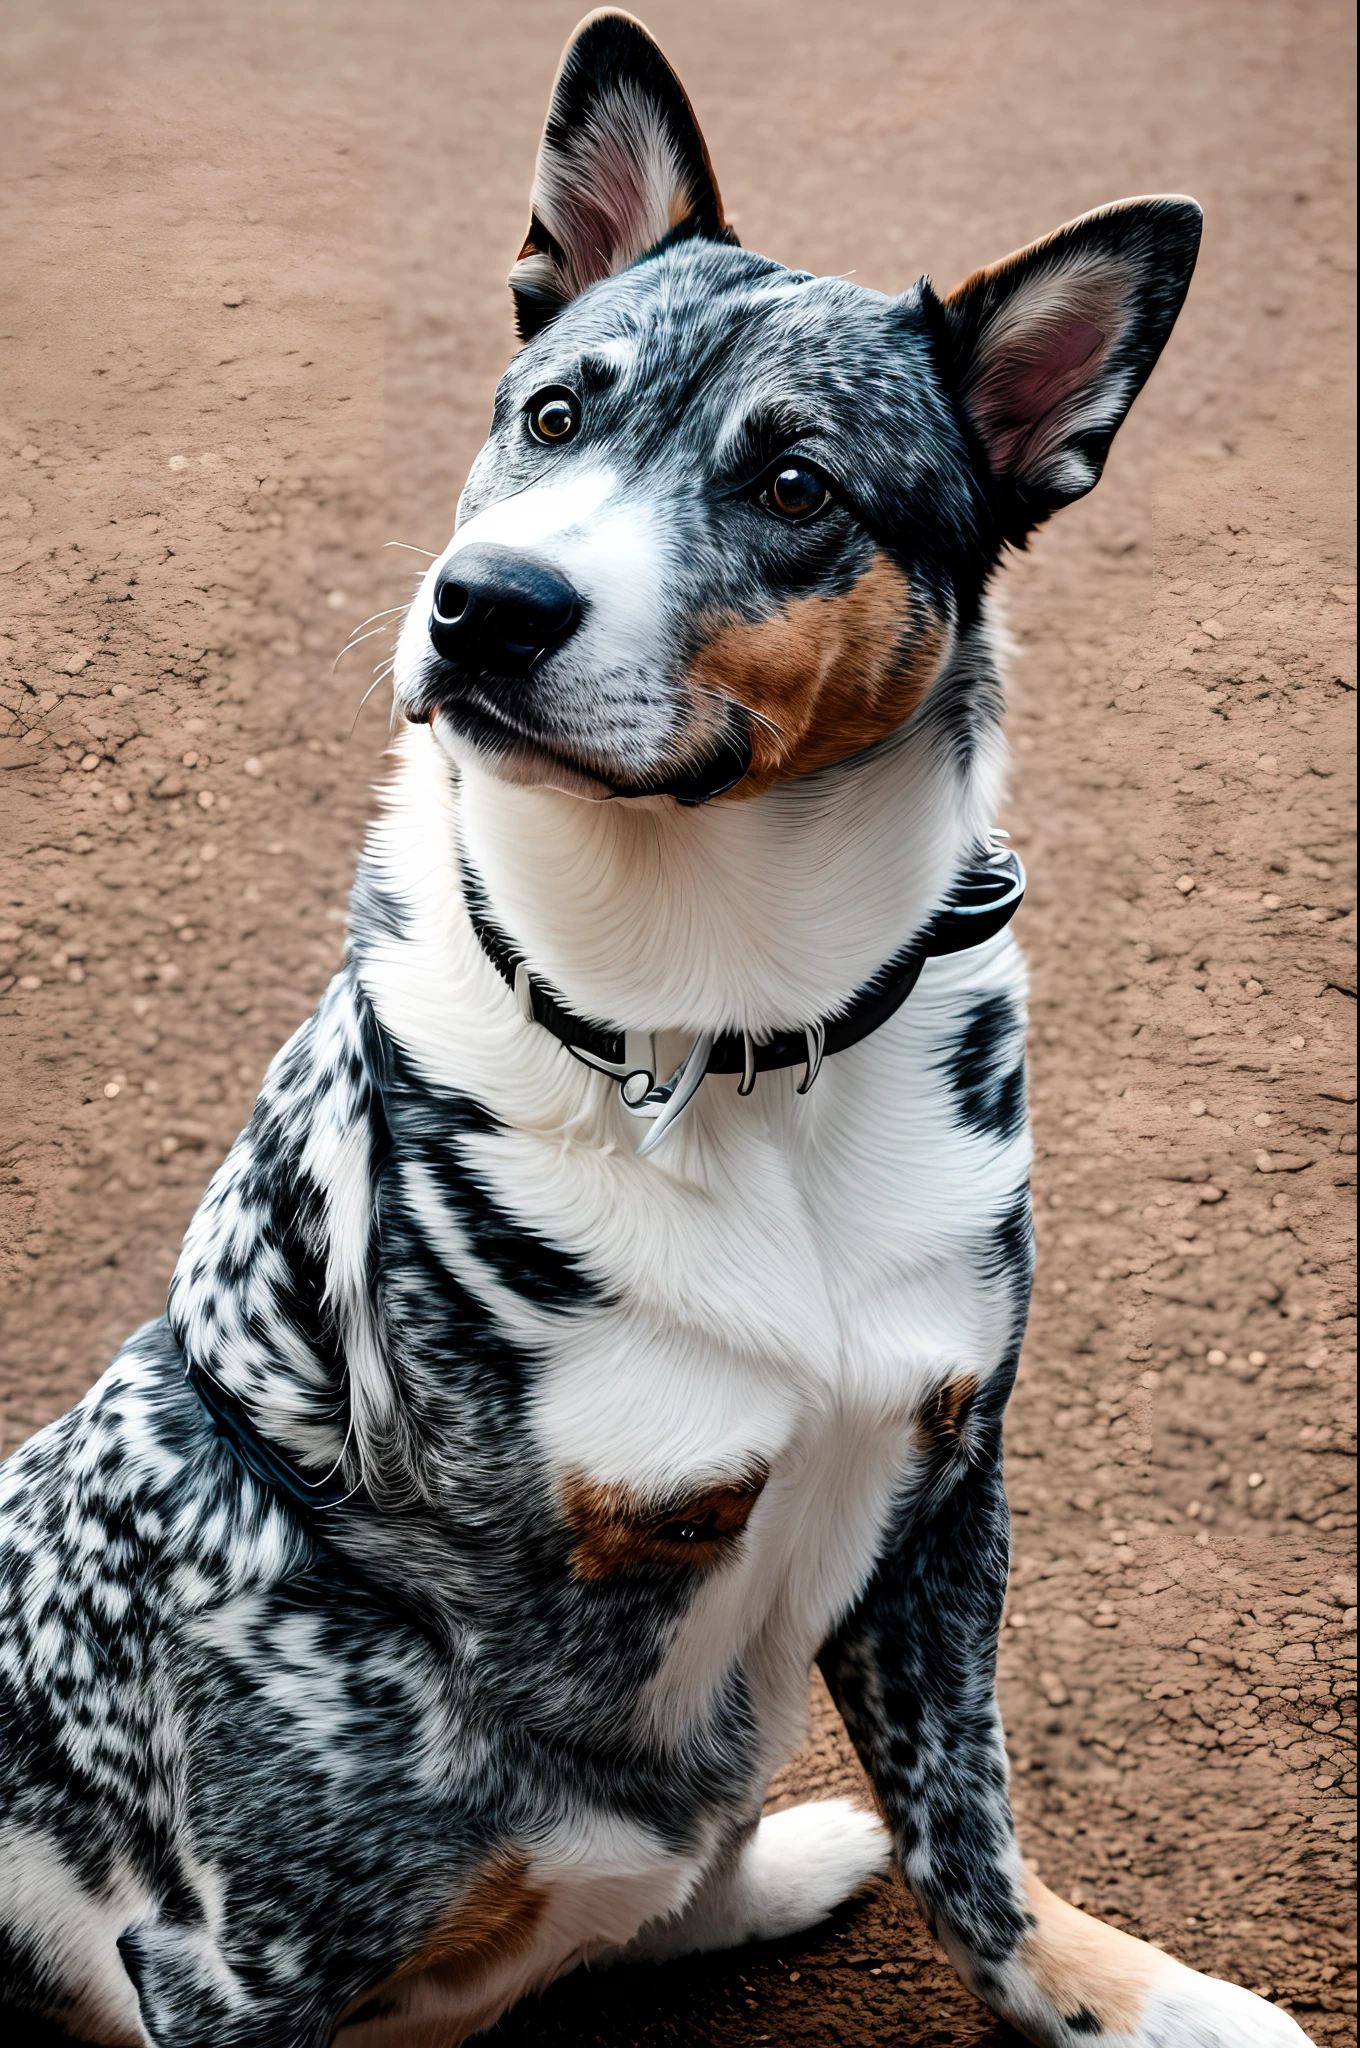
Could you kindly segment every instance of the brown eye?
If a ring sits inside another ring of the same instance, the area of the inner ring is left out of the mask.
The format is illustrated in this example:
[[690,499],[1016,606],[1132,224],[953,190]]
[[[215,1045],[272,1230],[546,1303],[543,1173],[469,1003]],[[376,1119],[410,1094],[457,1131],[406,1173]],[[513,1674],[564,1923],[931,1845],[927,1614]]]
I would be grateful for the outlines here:
[[809,518],[823,507],[831,494],[820,474],[801,466],[792,465],[779,471],[767,488],[766,500],[771,509],[790,520],[803,520]]
[[540,395],[529,402],[528,415],[531,430],[537,439],[547,443],[560,443],[570,438],[576,430],[578,422],[577,402],[570,394],[561,392]]

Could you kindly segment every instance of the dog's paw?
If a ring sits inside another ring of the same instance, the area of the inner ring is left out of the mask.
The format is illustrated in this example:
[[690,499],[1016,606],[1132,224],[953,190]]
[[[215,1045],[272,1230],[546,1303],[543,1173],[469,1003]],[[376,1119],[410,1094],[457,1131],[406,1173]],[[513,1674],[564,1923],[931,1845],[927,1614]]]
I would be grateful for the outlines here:
[[1293,2017],[1242,1987],[1176,1965],[1153,1985],[1141,2026],[1130,2048],[1314,2048]]
[[1292,2017],[1245,1989],[1196,1972],[1156,1947],[1086,1914],[1053,1894],[1031,1874],[1025,1879],[1032,1926],[1010,1966],[962,1966],[980,1995],[1039,2048],[1182,2048],[1313,2048]]
[[869,1880],[887,1872],[891,1851],[887,1831],[875,1816],[843,1800],[805,1804],[763,1819],[732,1860],[726,1860],[701,1883],[681,1913],[647,1924],[629,1945],[596,1961],[662,1959],[737,1946],[748,1941],[781,1938],[817,1924]]
[[733,1940],[780,1938],[817,1924],[869,1880],[887,1873],[892,1844],[880,1819],[843,1799],[804,1804],[765,1818],[744,1849],[740,1867],[739,1901],[743,1923]]

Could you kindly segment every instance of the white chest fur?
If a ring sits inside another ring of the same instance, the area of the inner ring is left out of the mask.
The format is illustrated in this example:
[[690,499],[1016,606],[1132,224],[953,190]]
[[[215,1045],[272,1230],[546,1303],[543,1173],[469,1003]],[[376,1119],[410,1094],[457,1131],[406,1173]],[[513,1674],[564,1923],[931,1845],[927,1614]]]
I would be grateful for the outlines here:
[[730,1077],[712,1077],[654,1157],[635,1156],[640,1131],[608,1081],[575,1063],[541,1028],[525,1022],[468,928],[456,887],[456,814],[442,782],[417,755],[381,850],[387,875],[400,877],[410,925],[404,938],[367,946],[361,972],[380,1017],[431,1081],[470,1093],[497,1117],[496,1132],[469,1142],[469,1157],[494,1198],[530,1229],[574,1253],[600,1284],[607,1304],[561,1317],[527,1308],[455,1241],[442,1246],[462,1278],[537,1356],[529,1422],[548,1472],[642,1498],[672,1499],[759,1470],[764,1487],[722,1569],[706,1577],[677,1634],[647,1710],[672,1729],[690,1718],[738,1656],[776,1723],[801,1714],[808,1661],[868,1575],[893,1493],[911,1478],[915,1420],[934,1389],[993,1372],[1013,1335],[1014,1302],[988,1247],[1028,1176],[1028,1137],[1022,1123],[1004,1137],[961,1120],[949,1063],[971,1008],[990,995],[1023,1005],[1024,970],[1010,937],[928,966],[913,996],[886,1028],[826,1064],[812,1092],[797,1097],[790,1073],[765,1074],[745,1100]]

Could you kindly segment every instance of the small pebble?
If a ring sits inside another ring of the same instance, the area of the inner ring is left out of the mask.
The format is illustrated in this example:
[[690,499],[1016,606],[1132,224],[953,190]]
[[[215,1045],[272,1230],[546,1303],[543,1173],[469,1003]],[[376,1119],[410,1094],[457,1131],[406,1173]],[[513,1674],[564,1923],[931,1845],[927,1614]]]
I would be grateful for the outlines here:
[[200,848],[199,857],[204,862],[210,862],[217,857],[219,849],[214,843],[206,843]]
[[244,771],[249,777],[256,778],[262,776],[264,770],[262,761],[256,757],[248,757],[243,764]]
[[1206,1104],[1202,1099],[1196,1098],[1189,1103],[1189,1113],[1193,1116],[1203,1116],[1206,1112]]
[[239,307],[244,302],[244,292],[233,288],[223,293],[222,300],[223,306],[229,308]]
[[1264,1476],[1257,1471],[1248,1475],[1248,1486],[1253,1489],[1259,1488],[1264,1482]]
[[1216,1348],[1208,1351],[1205,1361],[1211,1366],[1223,1366],[1226,1362],[1226,1353],[1220,1349]]
[[91,773],[100,766],[100,758],[97,754],[89,753],[82,758],[80,765],[82,772]]
[[1267,1128],[1273,1120],[1269,1114],[1263,1112],[1255,1115],[1253,1119],[1254,1124],[1259,1128]]
[[1275,893],[1264,893],[1261,899],[1263,907],[1273,911],[1281,906],[1282,899]]
[[1176,883],[1177,890],[1185,896],[1193,891],[1196,885],[1193,877],[1187,874],[1179,877]]
[[29,462],[37,462],[39,458],[39,450],[31,444],[27,444],[19,450],[20,458]]
[[1267,1354],[1263,1351],[1258,1349],[1248,1352],[1248,1363],[1255,1367],[1263,1367],[1267,1362]]
[[112,799],[112,804],[115,811],[120,814],[127,814],[132,808],[131,798],[124,792],[120,791],[115,794]]
[[335,611],[343,608],[347,601],[346,595],[341,589],[333,589],[328,594],[326,601],[328,606]]
[[64,672],[73,676],[79,674],[88,666],[89,657],[83,654],[77,654],[72,656],[63,664]]
[[169,459],[168,467],[173,471],[181,471],[187,467],[188,459],[185,455],[176,455]]
[[214,806],[215,798],[212,792],[207,790],[199,790],[197,797],[197,805],[204,810],[209,810]]
[[104,1085],[103,1092],[104,1096],[111,1100],[117,1097],[121,1091],[119,1082],[111,1081]]

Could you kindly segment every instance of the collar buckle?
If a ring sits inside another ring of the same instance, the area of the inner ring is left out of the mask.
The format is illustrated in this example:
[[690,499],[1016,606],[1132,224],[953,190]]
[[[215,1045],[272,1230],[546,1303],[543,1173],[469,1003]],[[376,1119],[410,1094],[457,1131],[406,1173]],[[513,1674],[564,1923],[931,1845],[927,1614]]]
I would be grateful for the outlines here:
[[[568,1044],[567,1049],[577,1060],[617,1081],[624,1104],[636,1114],[648,1114],[643,1106],[655,1088],[657,1067],[654,1033],[624,1030],[624,1057],[622,1061],[613,1061],[579,1044]],[[516,974],[523,972],[527,978],[528,971],[521,962]]]

